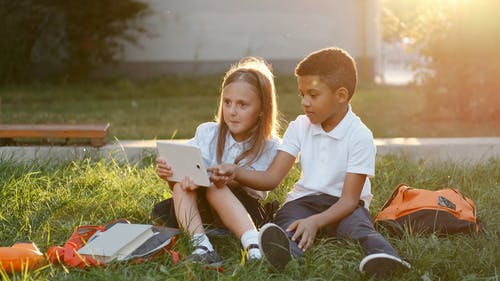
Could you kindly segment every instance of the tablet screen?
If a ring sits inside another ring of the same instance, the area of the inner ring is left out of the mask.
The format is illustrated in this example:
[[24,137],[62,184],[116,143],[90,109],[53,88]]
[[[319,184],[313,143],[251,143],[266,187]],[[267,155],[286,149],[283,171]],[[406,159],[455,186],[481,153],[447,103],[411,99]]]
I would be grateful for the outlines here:
[[209,175],[201,157],[201,153],[198,147],[183,143],[171,141],[159,141],[157,141],[158,156],[167,161],[168,164],[172,166],[173,172],[173,176],[167,179],[170,181],[177,182],[184,180],[182,179],[187,176],[194,180],[195,184],[201,186],[209,187],[210,185]]

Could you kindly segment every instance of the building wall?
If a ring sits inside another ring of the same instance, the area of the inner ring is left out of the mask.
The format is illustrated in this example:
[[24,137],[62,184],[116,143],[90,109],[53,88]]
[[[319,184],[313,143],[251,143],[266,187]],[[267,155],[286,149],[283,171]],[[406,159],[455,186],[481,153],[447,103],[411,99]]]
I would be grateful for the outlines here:
[[117,70],[126,75],[130,75],[140,78],[166,73],[187,74],[221,73],[232,63],[244,56],[261,56],[270,61],[277,73],[292,74],[296,63],[310,52],[326,46],[337,46],[345,49],[357,60],[358,66],[366,70],[366,66],[373,75],[373,65],[379,53],[380,34],[378,24],[379,5],[378,0],[314,0],[310,1],[296,0],[279,1],[275,0],[234,1],[230,0],[185,0],[181,1],[165,0],[143,0],[149,2],[154,13],[147,21],[149,28],[157,35],[153,38],[144,38],[140,40],[141,47],[127,46],[125,53],[125,61]]

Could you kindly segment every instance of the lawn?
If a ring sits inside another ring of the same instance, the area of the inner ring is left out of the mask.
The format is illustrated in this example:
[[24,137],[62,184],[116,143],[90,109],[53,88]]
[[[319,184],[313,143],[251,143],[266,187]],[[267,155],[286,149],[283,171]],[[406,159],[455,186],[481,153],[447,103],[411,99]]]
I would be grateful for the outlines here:
[[[72,85],[56,85],[34,84],[22,86],[0,86],[0,123],[16,123],[111,123],[109,140],[120,139],[191,138],[198,123],[213,120],[217,110],[221,76],[195,77],[176,77],[168,76],[159,79],[141,82],[134,82],[123,80]],[[360,83],[352,101],[353,109],[373,132],[376,138],[395,137],[456,137],[479,136],[500,136],[500,125],[494,121],[477,123],[433,118],[432,114],[426,111],[423,96],[413,87],[390,87],[364,83]],[[300,100],[297,94],[295,77],[281,76],[276,78],[279,109],[284,130],[287,123],[301,113]]]
[[[152,156],[137,164],[122,164],[112,161],[81,161],[53,164],[39,163],[19,164],[5,160],[0,163],[0,246],[9,246],[18,241],[34,241],[43,252],[50,246],[64,244],[76,226],[102,224],[118,218],[126,218],[135,223],[150,223],[148,216],[153,204],[171,195],[165,185],[156,175]],[[74,85],[52,85],[38,84],[0,87],[0,123],[111,123],[110,139],[191,138],[198,123],[212,120],[216,113],[221,76],[191,78],[169,77],[143,82],[123,80]],[[498,200],[500,196],[500,159],[493,159],[472,166],[450,163],[431,165],[427,163],[414,163],[391,155],[377,158],[377,172],[372,181],[375,198],[371,206],[372,216],[376,214],[395,186],[402,182],[414,187],[435,189],[452,186],[461,190],[475,201],[479,215],[486,227],[486,231],[478,236],[457,235],[444,238],[407,234],[400,238],[387,236],[403,257],[413,265],[413,270],[403,276],[397,274],[392,280],[500,280],[500,228]],[[224,259],[224,269],[221,273],[188,263],[173,264],[168,257],[143,264],[116,264],[110,267],[78,270],[52,265],[30,272],[14,275],[0,274],[3,280],[367,280],[357,269],[363,255],[359,246],[351,242],[332,239],[318,240],[315,246],[299,261],[291,262],[284,272],[273,272],[265,262],[241,266],[239,240],[231,236],[214,239],[216,249]],[[425,109],[425,102],[417,90],[411,87],[390,87],[361,83],[352,101],[353,109],[373,131],[376,138],[391,137],[443,137],[500,136],[499,122],[488,121],[480,124],[433,118]],[[295,79],[291,77],[277,77],[278,100],[283,128],[301,112]],[[301,172],[295,168],[277,189],[268,198],[282,200]],[[189,253],[189,243],[184,237],[175,246],[182,257]]]
[[[135,166],[118,164],[111,161],[82,161],[49,165],[33,164],[18,164],[5,161],[0,165],[0,244],[7,247],[17,241],[34,241],[43,252],[50,246],[63,244],[77,225],[102,224],[117,218],[126,218],[135,223],[150,223],[148,216],[153,204],[170,195],[164,183],[156,176],[154,162],[148,158]],[[457,235],[444,238],[406,234],[401,238],[387,236],[403,257],[413,265],[413,270],[403,275],[396,275],[392,280],[499,280],[500,236],[500,209],[497,202],[500,195],[500,159],[494,159],[474,166],[446,163],[435,166],[426,166],[393,156],[386,156],[377,158],[377,172],[372,181],[375,198],[371,206],[372,215],[376,214],[395,186],[402,181],[413,187],[433,189],[452,186],[461,190],[475,201],[479,215],[487,230],[478,236]],[[116,264],[110,267],[81,270],[70,269],[57,265],[48,266],[32,272],[14,275],[1,275],[3,280],[368,280],[356,269],[363,255],[359,246],[351,242],[332,239],[318,240],[313,248],[307,252],[303,260],[291,262],[284,272],[273,272],[265,262],[240,265],[240,242],[233,236],[213,239],[217,250],[224,259],[224,271],[220,273],[200,266],[184,262],[174,265],[168,257],[141,264]],[[300,173],[295,169],[269,198],[281,199]],[[183,257],[189,252],[189,244],[186,239],[180,239],[175,248]]]

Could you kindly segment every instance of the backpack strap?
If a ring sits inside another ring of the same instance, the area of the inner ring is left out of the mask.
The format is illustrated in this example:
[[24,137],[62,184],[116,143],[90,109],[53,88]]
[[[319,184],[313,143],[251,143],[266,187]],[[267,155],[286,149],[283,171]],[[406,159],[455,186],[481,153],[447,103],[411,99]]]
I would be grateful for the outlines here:
[[50,263],[63,263],[69,266],[74,267],[83,268],[87,266],[91,266],[102,265],[102,263],[93,258],[89,256],[81,255],[76,251],[82,247],[83,247],[90,237],[99,231],[104,231],[106,226],[88,225],[86,226],[80,226],[75,229],[70,237],[66,243],[62,246],[53,246],[49,247],[46,253],[48,259]]
[[399,193],[401,188],[405,188],[405,190],[409,188],[406,184],[402,183],[400,183],[393,191],[389,198],[385,203],[381,209],[381,211],[385,209],[389,206],[391,205],[392,201],[396,198]]

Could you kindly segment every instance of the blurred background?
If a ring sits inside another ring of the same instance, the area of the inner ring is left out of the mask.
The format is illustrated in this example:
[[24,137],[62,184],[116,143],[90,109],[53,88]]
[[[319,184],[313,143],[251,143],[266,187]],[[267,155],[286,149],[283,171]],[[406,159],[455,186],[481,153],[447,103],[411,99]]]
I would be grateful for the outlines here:
[[212,120],[216,110],[222,75],[227,68],[242,57],[251,55],[263,57],[271,63],[276,74],[280,107],[284,125],[301,113],[293,71],[296,63],[310,52],[328,46],[337,46],[347,50],[356,60],[361,83],[352,102],[354,110],[374,132],[375,137],[425,137],[500,136],[500,25],[496,20],[500,0],[354,0],[276,1],[184,0],[99,0],[77,1],[47,0],[0,0],[0,119],[0,123],[71,123],[110,122],[112,135],[117,138],[189,138],[198,123]]

